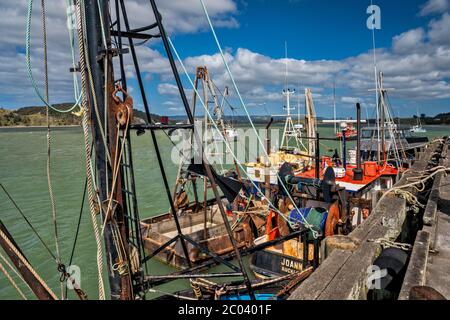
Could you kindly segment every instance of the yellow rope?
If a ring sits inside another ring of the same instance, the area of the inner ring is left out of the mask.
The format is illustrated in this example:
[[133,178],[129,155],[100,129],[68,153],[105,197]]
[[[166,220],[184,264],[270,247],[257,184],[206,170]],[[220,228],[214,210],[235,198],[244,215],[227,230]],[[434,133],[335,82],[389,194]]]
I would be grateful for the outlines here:
[[0,257],[7,266],[12,270],[13,270],[17,277],[28,287],[31,292],[33,292],[28,283],[24,280],[22,276],[6,258],[0,251]]
[[1,229],[0,232],[0,236],[19,259],[24,266],[29,270],[36,279],[46,290],[54,300],[58,300],[58,298],[55,294],[49,287],[46,283],[33,268],[28,262],[25,258],[15,246],[4,233]]
[[19,294],[24,300],[28,300],[27,298],[22,291],[15,282],[14,280],[7,271],[4,267],[0,261],[0,269],[5,275],[5,276],[11,284],[16,290]]

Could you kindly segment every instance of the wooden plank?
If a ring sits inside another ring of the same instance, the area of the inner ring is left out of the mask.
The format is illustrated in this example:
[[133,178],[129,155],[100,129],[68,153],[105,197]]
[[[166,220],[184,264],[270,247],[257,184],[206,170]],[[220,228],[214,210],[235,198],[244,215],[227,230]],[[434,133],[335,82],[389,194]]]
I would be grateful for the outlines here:
[[324,260],[317,270],[307,279],[290,295],[289,300],[313,300],[317,299],[322,292],[329,284],[329,283],[333,278],[339,271],[340,269],[350,257],[352,254],[352,252],[345,250],[335,249],[326,260]]
[[425,285],[426,272],[427,264],[428,254],[430,247],[430,233],[423,231],[419,231],[416,237],[410,259],[399,296],[399,300],[409,300],[409,294],[412,287],[417,286],[421,286]]
[[437,206],[439,198],[439,189],[434,188],[438,188],[439,184],[436,184],[437,180],[440,184],[440,179],[436,179],[435,183],[433,185],[434,190],[431,191],[429,199],[424,212],[423,219],[423,224],[429,226],[433,226],[436,222],[436,218]]
[[394,235],[389,238],[395,239],[400,234],[400,230],[406,216],[406,201],[393,195],[389,195],[379,203],[368,219],[349,234],[349,237],[355,241],[362,242],[369,239],[368,235],[376,226],[383,225],[393,230]]
[[[319,295],[318,300],[352,300],[365,299],[367,291],[366,288],[367,272],[368,268],[372,265],[375,259],[381,251],[381,246],[375,243],[365,241],[360,247],[345,263],[339,270],[325,290]],[[389,231],[387,227],[379,226],[371,231],[368,236],[375,239],[384,237]]]

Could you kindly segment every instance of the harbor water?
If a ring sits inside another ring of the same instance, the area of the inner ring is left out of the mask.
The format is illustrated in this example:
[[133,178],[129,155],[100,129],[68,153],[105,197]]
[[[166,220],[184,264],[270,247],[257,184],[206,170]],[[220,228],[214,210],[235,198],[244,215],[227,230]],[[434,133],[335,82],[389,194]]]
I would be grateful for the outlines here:
[[[46,128],[0,128],[0,182],[4,185],[53,252],[55,251],[54,234],[46,173]],[[52,129],[52,180],[56,203],[58,228],[62,262],[68,264],[75,236],[80,210],[85,177],[85,165],[82,129],[78,127]],[[143,218],[168,211],[169,207],[162,183],[161,175],[149,133],[138,137],[132,132],[133,157],[140,218]],[[55,262],[35,236],[6,196],[0,191],[0,218],[9,230],[33,266],[59,297],[60,284]],[[88,206],[85,204],[81,222],[79,235],[72,264],[78,266],[81,271],[81,286],[91,300],[98,297],[95,244]],[[169,181],[174,184],[178,164],[171,161],[170,156],[173,146],[163,132],[157,132],[159,144]],[[10,285],[3,274],[0,278],[0,299],[20,299],[19,295]],[[149,272],[153,275],[167,274],[175,269],[153,259],[149,264]],[[189,287],[188,280],[178,280],[157,288],[161,292],[171,292]],[[427,126],[427,136],[432,138],[450,134],[450,126]],[[324,141],[320,153],[331,155],[339,142]],[[333,127],[319,127],[322,138],[332,136]],[[28,289],[14,274],[13,277],[28,297],[34,298]],[[69,290],[69,299],[76,299],[75,295]],[[221,266],[218,270],[228,270]],[[106,271],[104,278],[107,283]]]

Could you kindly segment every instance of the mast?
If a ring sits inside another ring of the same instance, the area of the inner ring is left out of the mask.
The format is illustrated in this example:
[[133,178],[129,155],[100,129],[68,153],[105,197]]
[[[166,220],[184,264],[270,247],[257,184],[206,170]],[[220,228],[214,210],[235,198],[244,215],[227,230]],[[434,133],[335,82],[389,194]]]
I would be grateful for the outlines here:
[[[87,56],[90,62],[93,84],[90,92],[92,129],[93,139],[95,147],[95,160],[97,172],[98,188],[101,204],[103,221],[107,220],[103,231],[107,260],[111,299],[115,300],[119,299],[124,300],[133,299],[132,285],[131,281],[127,229],[125,218],[125,209],[121,183],[122,183],[121,170],[115,170],[120,164],[119,155],[116,154],[119,133],[117,127],[114,111],[115,107],[112,97],[114,89],[114,78],[110,29],[109,0],[84,0],[86,31]],[[108,203],[112,200],[113,205],[110,211]],[[93,104],[94,98],[97,103]]]
[[[380,107],[380,116],[381,144],[383,160],[384,162],[386,159],[386,155],[387,149],[386,151],[385,130],[385,125],[386,119],[385,115],[386,115],[385,111],[384,102],[384,96],[383,79],[383,75],[381,71],[379,75],[380,89],[380,97],[381,103],[379,103]],[[378,161],[380,164],[382,161],[381,157]],[[391,137],[391,139],[393,138],[395,137]]]
[[[290,97],[295,94],[295,90],[288,89],[288,73],[287,48],[287,44],[285,41],[285,61],[286,59],[285,68],[285,89],[283,89],[282,93],[286,98],[286,107],[285,105],[286,113],[286,120],[282,136],[281,148],[287,150],[290,148],[290,141],[293,137],[296,142],[296,147],[299,149],[305,149],[302,143],[299,139],[300,131],[298,133],[293,123],[291,111],[296,109],[295,108],[291,108]],[[298,118],[300,115],[298,112]]]
[[[305,103],[306,111],[305,118],[306,124],[307,136],[311,138],[316,136],[317,129],[316,128],[317,124],[316,123],[316,116],[313,99],[311,90],[309,88],[305,88]],[[316,146],[314,140],[309,138],[308,143],[308,151],[309,155],[315,155],[316,151]]]

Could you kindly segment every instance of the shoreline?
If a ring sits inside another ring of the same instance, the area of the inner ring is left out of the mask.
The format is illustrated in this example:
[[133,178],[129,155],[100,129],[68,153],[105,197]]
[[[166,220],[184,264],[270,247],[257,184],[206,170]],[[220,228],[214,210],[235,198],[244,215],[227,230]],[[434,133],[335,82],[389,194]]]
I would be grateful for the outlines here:
[[[46,125],[38,126],[30,126],[20,125],[17,125],[13,126],[0,126],[0,129],[6,129],[10,128],[13,129],[25,128],[36,129],[47,128],[47,126]],[[57,126],[52,126],[49,128],[66,128],[77,127],[81,127],[81,125],[59,125]]]

